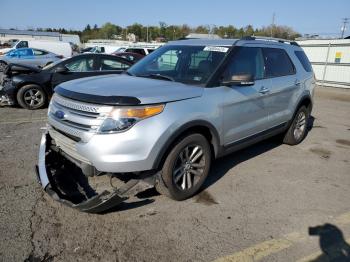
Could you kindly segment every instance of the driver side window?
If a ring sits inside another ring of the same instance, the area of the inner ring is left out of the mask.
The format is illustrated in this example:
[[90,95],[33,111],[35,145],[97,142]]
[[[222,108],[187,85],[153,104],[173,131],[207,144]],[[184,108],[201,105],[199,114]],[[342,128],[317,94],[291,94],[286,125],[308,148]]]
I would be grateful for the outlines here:
[[69,71],[74,72],[81,72],[94,71],[94,62],[93,58],[82,58],[75,60],[68,63],[65,66]]
[[263,54],[261,48],[249,47],[241,47],[234,55],[228,65],[224,73],[223,78],[225,79],[229,79],[236,75],[244,74],[248,74],[252,75],[255,80],[264,79],[264,63]]

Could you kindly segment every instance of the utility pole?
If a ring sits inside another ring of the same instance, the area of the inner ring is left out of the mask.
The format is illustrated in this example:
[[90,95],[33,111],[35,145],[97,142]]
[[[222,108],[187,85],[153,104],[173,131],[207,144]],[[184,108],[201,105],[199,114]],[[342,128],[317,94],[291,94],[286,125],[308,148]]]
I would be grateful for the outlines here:
[[349,18],[345,18],[341,19],[343,20],[343,26],[341,28],[341,39],[345,38],[344,37],[345,30],[347,29],[346,26],[349,22]]
[[149,41],[149,27],[147,24],[147,30],[146,31],[147,35],[146,40],[147,38],[147,44]]
[[273,12],[272,19],[272,21],[270,33],[271,39],[273,36],[273,31],[275,20],[275,12]]

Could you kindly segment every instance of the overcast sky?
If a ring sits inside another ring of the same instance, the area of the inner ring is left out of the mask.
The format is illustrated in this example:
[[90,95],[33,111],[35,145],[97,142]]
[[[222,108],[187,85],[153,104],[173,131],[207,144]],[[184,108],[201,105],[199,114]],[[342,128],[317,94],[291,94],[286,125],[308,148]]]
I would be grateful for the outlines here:
[[[137,0],[132,1],[128,0],[119,1],[105,0],[92,1],[86,0],[61,0],[57,1],[45,0],[26,1],[22,0],[1,0],[1,10],[0,27],[4,29],[11,28],[26,29],[32,27],[62,27],[70,29],[83,29],[88,23],[101,25],[106,22],[110,22],[124,26],[137,22],[146,25],[157,25],[160,20],[170,24],[188,24],[192,26],[202,25],[226,25],[231,24],[237,27],[245,26],[249,24],[258,27],[271,24],[273,12],[275,15],[275,24],[292,26],[299,33],[340,34],[341,24],[341,18],[350,17],[350,0],[295,0],[291,1],[281,0],[265,0],[261,1],[255,0],[238,1],[228,0],[209,1],[179,0],[172,1],[160,0],[145,1]],[[350,36],[350,24],[346,34]]]

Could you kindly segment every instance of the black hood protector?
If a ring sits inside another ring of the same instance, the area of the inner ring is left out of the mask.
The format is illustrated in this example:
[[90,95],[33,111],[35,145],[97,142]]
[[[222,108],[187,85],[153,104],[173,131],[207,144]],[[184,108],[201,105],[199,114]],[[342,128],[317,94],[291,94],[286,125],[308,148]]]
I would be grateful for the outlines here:
[[68,90],[65,89],[59,86],[57,86],[54,91],[58,94],[64,97],[83,102],[91,103],[95,104],[112,105],[121,105],[125,106],[129,105],[137,105],[141,104],[141,102],[138,98],[129,96],[104,96],[88,94],[76,92]]

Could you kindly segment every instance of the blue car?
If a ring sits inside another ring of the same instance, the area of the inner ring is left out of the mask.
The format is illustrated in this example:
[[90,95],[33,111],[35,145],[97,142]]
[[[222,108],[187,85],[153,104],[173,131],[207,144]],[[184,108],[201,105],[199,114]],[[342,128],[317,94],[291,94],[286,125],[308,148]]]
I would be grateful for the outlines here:
[[12,63],[24,65],[28,65],[42,67],[56,61],[61,59],[63,57],[58,55],[44,50],[31,48],[18,48],[20,49],[15,49],[10,51],[4,55],[0,57],[0,72],[4,71],[4,70],[8,64]]

